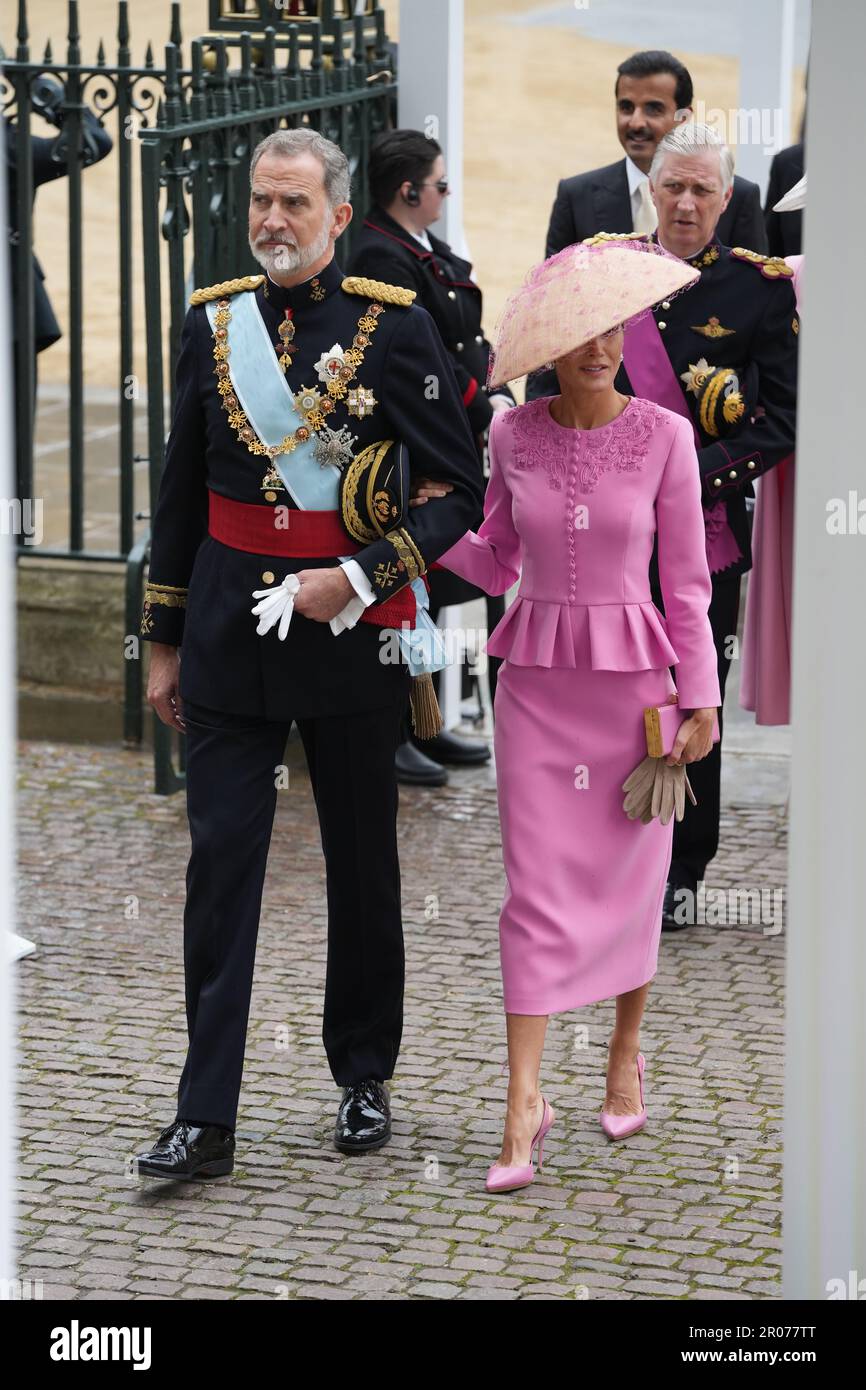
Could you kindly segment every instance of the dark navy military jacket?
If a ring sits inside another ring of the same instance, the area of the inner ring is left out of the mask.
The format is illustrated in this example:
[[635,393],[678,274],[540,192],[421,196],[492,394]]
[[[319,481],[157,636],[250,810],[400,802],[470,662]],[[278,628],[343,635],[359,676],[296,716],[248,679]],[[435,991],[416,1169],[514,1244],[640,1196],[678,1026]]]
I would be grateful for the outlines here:
[[[208,488],[238,502],[293,507],[289,492],[262,487],[270,460],[249,452],[231,426],[218,389],[213,335],[205,303],[190,307],[184,323],[176,379],[176,405],[152,527],[152,545],[141,632],[145,639],[181,646],[180,697],[232,713],[288,718],[366,711],[389,704],[410,679],[405,665],[380,661],[382,627],[363,621],[335,636],[329,625],[294,612],[286,640],[279,640],[276,627],[259,637],[252,591],[279,584],[286,575],[307,568],[334,566],[353,549],[351,540],[333,558],[284,558],[232,549],[208,535]],[[423,307],[386,302],[388,294],[353,294],[341,288],[344,274],[334,259],[316,277],[287,290],[265,276],[254,291],[278,358],[281,341],[277,330],[287,306],[292,310],[295,351],[285,376],[294,394],[302,387],[325,390],[314,365],[335,343],[348,350],[373,299],[384,303],[352,385],[364,387],[375,403],[363,419],[350,414],[344,398],[326,419],[332,428],[347,427],[355,438],[354,453],[383,438],[404,441],[412,473],[452,483],[452,493],[405,512],[401,526],[353,554],[373,586],[378,602],[395,594],[482,519],[483,494],[475,444],[451,366],[433,322]],[[301,421],[288,419],[287,434]]]

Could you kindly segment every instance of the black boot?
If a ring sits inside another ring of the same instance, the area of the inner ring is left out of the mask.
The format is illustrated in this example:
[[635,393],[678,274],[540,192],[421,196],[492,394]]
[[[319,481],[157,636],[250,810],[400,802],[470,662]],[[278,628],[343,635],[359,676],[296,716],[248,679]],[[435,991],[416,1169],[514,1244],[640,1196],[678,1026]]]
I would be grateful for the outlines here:
[[413,785],[440,786],[447,784],[448,776],[447,770],[428,756],[417,747],[410,738],[398,746],[395,757],[396,774],[398,783]]
[[376,1149],[387,1143],[391,1136],[391,1119],[389,1097],[384,1084],[375,1080],[368,1080],[345,1087],[335,1126],[335,1147],[342,1152],[356,1154]]
[[197,1178],[216,1177],[232,1173],[235,1144],[234,1133],[230,1128],[214,1125],[197,1125],[178,1118],[161,1133],[153,1148],[137,1157],[138,1175],[187,1181]]
[[[669,879],[666,885],[663,903],[662,918],[662,931],[680,930],[695,924],[696,916],[697,882],[686,883]],[[684,896],[687,889],[690,896]]]
[[488,762],[492,756],[488,742],[459,737],[444,729],[431,738],[422,740],[412,738],[415,745],[440,763],[459,765],[476,765]]

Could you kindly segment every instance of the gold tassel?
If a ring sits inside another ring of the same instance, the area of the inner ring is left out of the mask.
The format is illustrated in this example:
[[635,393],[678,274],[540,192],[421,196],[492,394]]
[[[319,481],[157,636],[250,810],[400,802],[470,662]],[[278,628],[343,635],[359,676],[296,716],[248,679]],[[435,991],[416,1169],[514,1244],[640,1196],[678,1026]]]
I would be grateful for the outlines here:
[[440,732],[443,727],[443,721],[438,703],[434,684],[431,675],[425,672],[411,679],[410,702],[413,729],[417,737],[422,739],[431,738]]

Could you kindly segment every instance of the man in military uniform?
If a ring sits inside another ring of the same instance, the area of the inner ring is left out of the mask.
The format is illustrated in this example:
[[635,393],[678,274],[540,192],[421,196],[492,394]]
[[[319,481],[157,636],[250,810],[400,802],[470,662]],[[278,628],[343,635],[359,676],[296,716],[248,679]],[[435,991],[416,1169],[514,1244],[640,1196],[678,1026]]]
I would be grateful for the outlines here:
[[[157,505],[141,632],[153,645],[147,697],[163,721],[187,733],[187,800],[191,837],[184,933],[188,1052],[179,1087],[177,1117],[138,1164],[141,1174],[177,1178],[213,1176],[231,1171],[260,905],[276,800],[276,777],[292,722],[297,720],[308,763],[327,866],[328,952],[323,1038],[332,1074],[343,1090],[334,1142],[345,1153],[376,1149],[391,1136],[388,1091],[401,1039],[404,966],[396,833],[397,793],[393,758],[410,685],[419,722],[424,712],[424,682],[407,662],[387,658],[383,637],[416,631],[426,603],[426,568],[483,515],[475,446],[458,390],[434,324],[407,290],[343,275],[334,257],[335,241],[351,219],[348,164],[340,149],[314,132],[302,129],[271,134],[256,148],[251,162],[250,247],[265,272],[196,291],[184,324],[177,373],[176,408]],[[409,467],[450,482],[453,491],[435,507],[408,511]],[[438,400],[424,391],[431,373],[440,379]]]
[[[615,163],[561,180],[551,212],[544,257],[555,255],[567,246],[600,233],[650,232],[656,227],[657,213],[650,194],[648,174],[659,141],[691,117],[693,104],[693,81],[687,68],[668,51],[654,50],[636,52],[618,66],[615,84],[615,107],[617,134],[625,155]],[[740,176],[734,176],[729,199],[720,216],[717,232],[719,241],[732,246],[741,245],[762,253],[768,249],[758,185]],[[542,371],[530,374],[526,389],[526,400],[559,393],[554,372]]]
[[[715,639],[722,699],[737,627],[741,576],[751,568],[750,530],[745,498],[754,496],[753,482],[794,452],[796,414],[798,321],[790,269],[784,262],[741,247],[728,248],[717,239],[717,223],[731,196],[734,162],[730,151],[710,127],[689,124],[667,134],[657,147],[649,175],[659,225],[651,239],[701,271],[698,283],[627,328],[617,388],[678,411],[693,422],[702,483],[708,559],[713,586],[709,615]],[[698,805],[687,803],[684,819],[675,825],[671,866],[663,910],[663,928],[671,930],[695,920],[689,909],[719,839],[721,744],[716,742],[710,755],[688,769]],[[664,612],[655,549],[650,567],[653,601]],[[609,238],[587,238],[588,244]]]

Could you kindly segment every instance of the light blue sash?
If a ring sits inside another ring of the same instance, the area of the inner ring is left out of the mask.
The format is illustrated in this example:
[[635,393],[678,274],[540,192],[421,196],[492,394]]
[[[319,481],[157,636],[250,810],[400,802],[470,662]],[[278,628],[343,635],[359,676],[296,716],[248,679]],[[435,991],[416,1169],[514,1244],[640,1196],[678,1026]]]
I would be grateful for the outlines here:
[[413,580],[411,585],[416,597],[416,627],[410,630],[396,629],[405,659],[413,676],[440,670],[450,664],[443,635],[430,616],[428,594],[422,578]]
[[[259,438],[268,446],[275,446],[304,422],[295,405],[293,394],[278,361],[253,293],[241,292],[231,296],[230,356],[228,362],[231,380],[242,409]],[[340,470],[335,464],[320,465],[314,455],[317,437],[313,432],[289,454],[275,455],[272,459],[288,492],[299,508],[309,510],[336,510],[338,506]],[[215,301],[208,301],[206,309],[213,330],[218,309]]]
[[[242,291],[231,296],[231,312],[229,373],[236,396],[250,424],[265,445],[276,446],[303,421],[295,404],[293,393],[280,366],[253,293]],[[340,469],[334,464],[321,465],[315,457],[316,436],[313,432],[289,454],[274,455],[271,459],[293,501],[302,510],[338,510]],[[440,670],[449,664],[442,635],[430,617],[428,593],[421,577],[411,582],[416,599],[416,628],[408,631],[396,628],[404,657],[413,675]],[[207,301],[206,310],[212,330],[216,328],[217,301]]]

